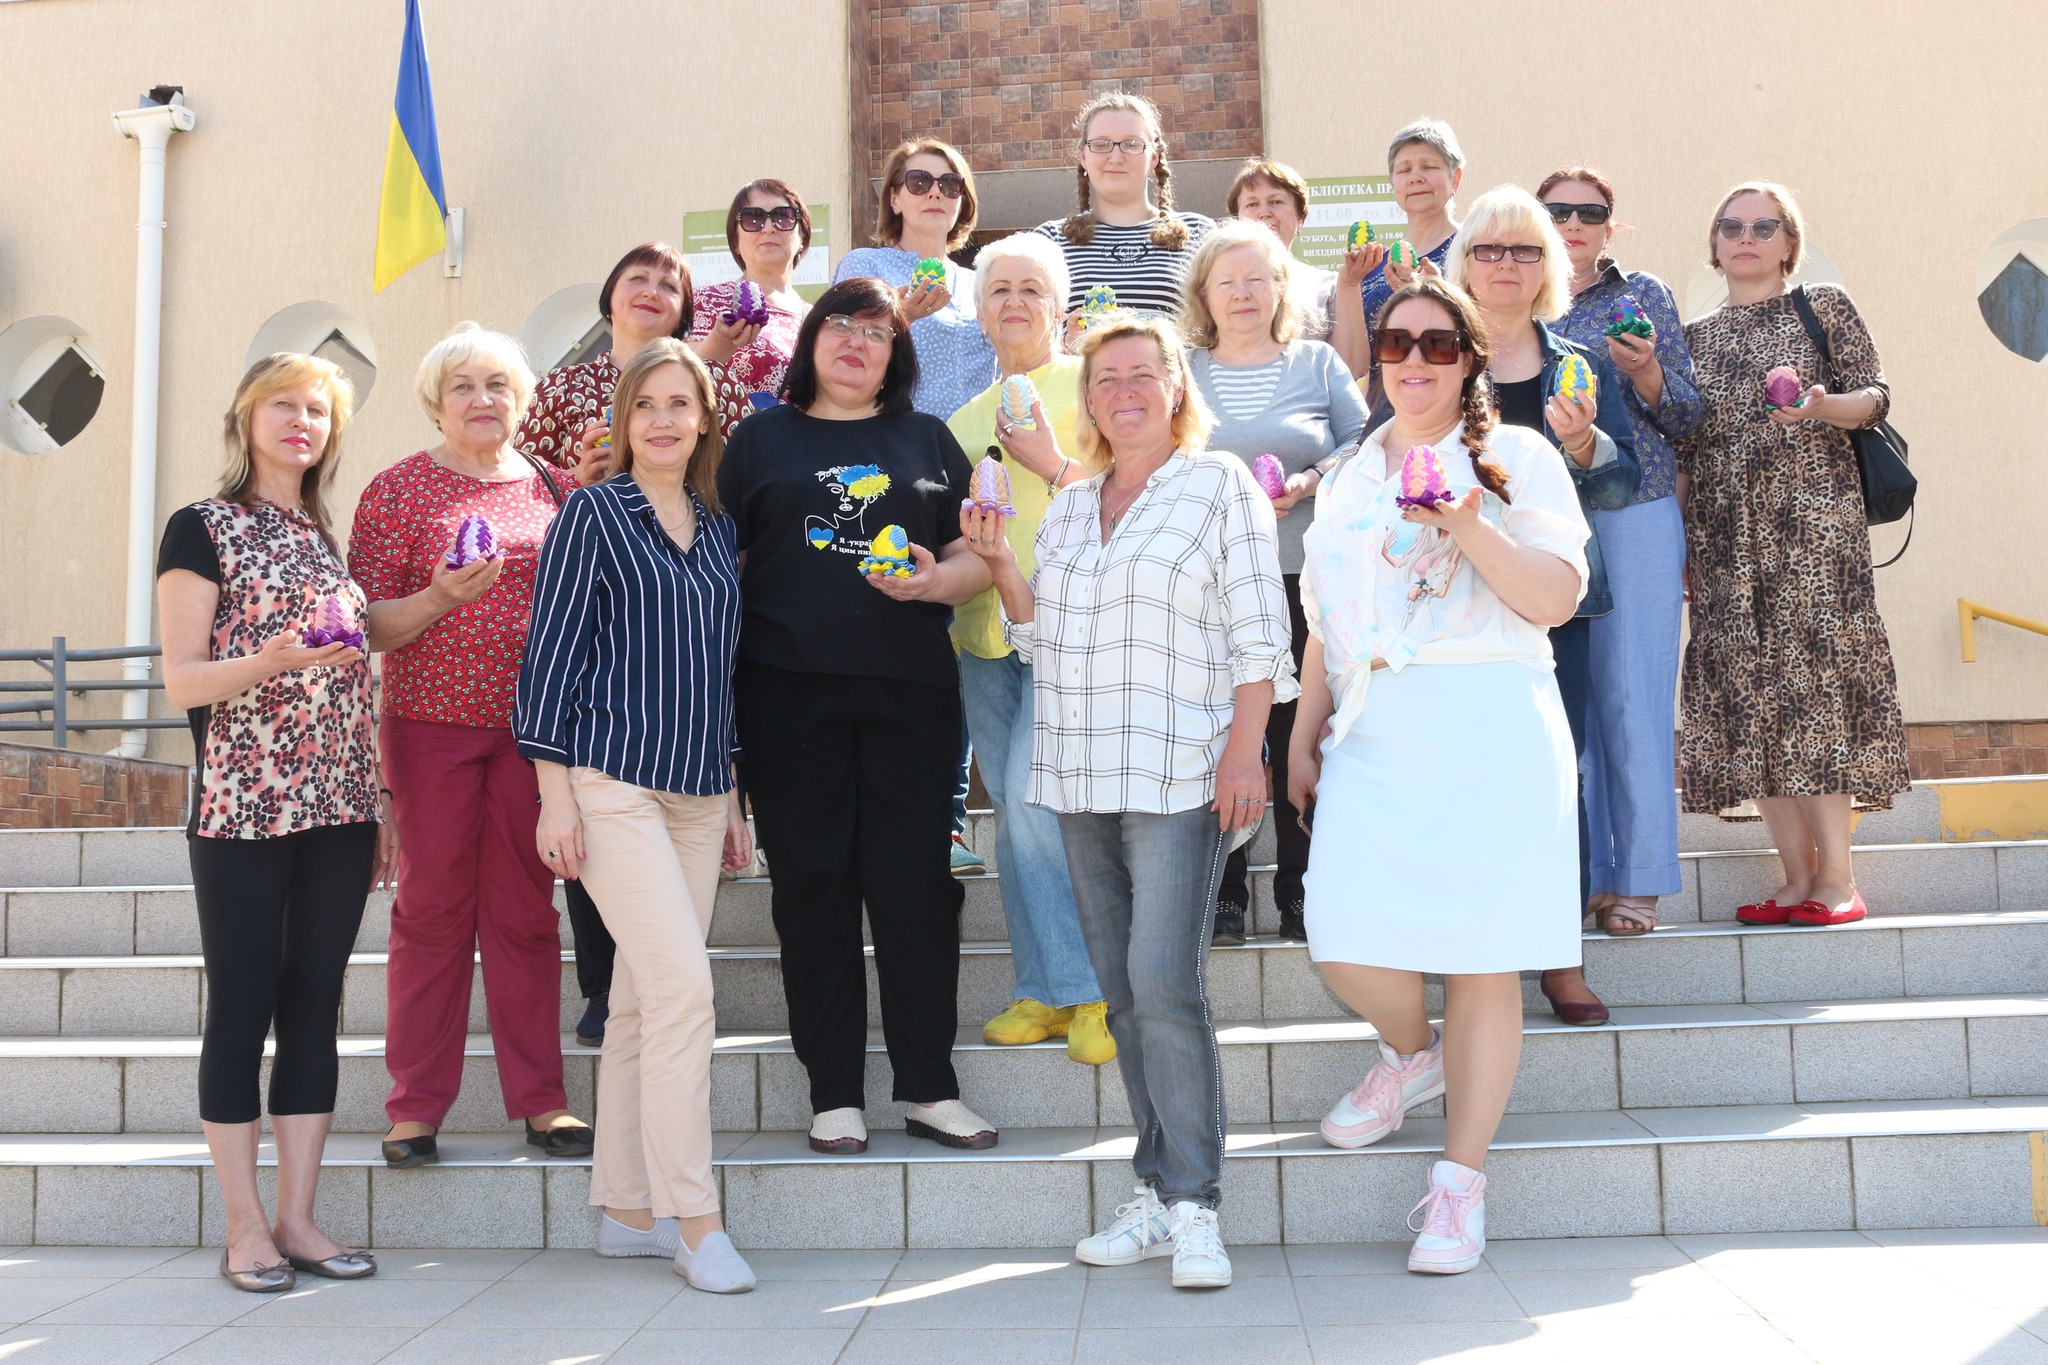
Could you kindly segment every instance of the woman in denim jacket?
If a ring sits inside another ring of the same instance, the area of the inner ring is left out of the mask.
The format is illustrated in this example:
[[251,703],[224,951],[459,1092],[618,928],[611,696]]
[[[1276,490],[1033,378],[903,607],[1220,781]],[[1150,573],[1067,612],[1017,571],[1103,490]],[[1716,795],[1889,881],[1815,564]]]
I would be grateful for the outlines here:
[[[1618,376],[1609,359],[1558,335],[1545,324],[1568,308],[1570,267],[1562,241],[1541,203],[1517,186],[1502,186],[1481,197],[1460,229],[1449,254],[1448,279],[1472,295],[1486,322],[1492,348],[1489,376],[1502,423],[1540,430],[1561,453],[1590,522],[1593,510],[1626,507],[1641,484],[1642,471],[1634,451],[1634,425],[1626,409]],[[1583,760],[1591,683],[1590,621],[1613,610],[1597,532],[1585,545],[1590,579],[1575,618],[1550,632],[1557,679],[1578,756]],[[1608,1019],[1608,1011],[1587,986],[1579,967],[1544,972],[1541,988],[1562,1022],[1595,1025]],[[1593,375],[1592,394],[1578,397],[1557,393],[1558,373],[1568,357],[1577,357]],[[1587,831],[1582,793],[1579,816],[1582,908],[1590,886]]]

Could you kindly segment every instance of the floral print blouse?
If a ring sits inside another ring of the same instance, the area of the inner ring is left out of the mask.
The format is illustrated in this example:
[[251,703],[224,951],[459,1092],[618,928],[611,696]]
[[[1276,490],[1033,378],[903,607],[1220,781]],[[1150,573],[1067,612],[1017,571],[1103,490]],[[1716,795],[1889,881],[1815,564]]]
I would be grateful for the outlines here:
[[[754,408],[752,394],[763,393],[780,402],[779,394],[793,356],[800,327],[809,310],[808,303],[793,313],[772,298],[768,299],[769,319],[753,342],[735,352],[725,363],[709,366],[715,383],[722,435],[729,438],[735,425]],[[695,292],[694,321],[689,340],[696,343],[708,336],[722,313],[732,310],[739,280],[702,285]]]
[[1635,454],[1642,467],[1642,482],[1629,505],[1654,501],[1674,494],[1677,462],[1673,447],[1699,427],[1704,407],[1684,329],[1670,290],[1657,276],[1643,271],[1625,272],[1609,258],[1602,258],[1597,280],[1573,298],[1569,313],[1549,325],[1555,332],[1600,354],[1606,353],[1606,329],[1613,304],[1625,294],[1635,299],[1654,326],[1656,354],[1663,372],[1663,390],[1657,407],[1647,405],[1624,374],[1619,385],[1635,430]]
[[[379,780],[374,738],[370,667],[366,657],[346,666],[305,668],[282,672],[229,699],[193,713],[200,779],[190,832],[199,837],[243,839],[269,838],[336,824],[377,822]],[[220,597],[213,624],[211,658],[250,655],[280,631],[309,629],[327,596],[338,596],[352,625],[363,629],[367,599],[310,516],[260,501],[245,506],[210,498],[175,512],[166,527],[158,570],[188,569],[220,585]]]
[[565,470],[573,470],[576,464],[576,439],[590,422],[602,422],[611,403],[620,372],[609,352],[591,361],[557,367],[542,379],[513,443],[524,453]]

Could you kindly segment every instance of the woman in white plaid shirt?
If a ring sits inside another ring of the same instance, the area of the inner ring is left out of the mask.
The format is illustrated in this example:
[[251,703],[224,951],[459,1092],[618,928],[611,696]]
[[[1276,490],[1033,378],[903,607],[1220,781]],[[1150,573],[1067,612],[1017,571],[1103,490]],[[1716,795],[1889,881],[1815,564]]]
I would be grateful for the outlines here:
[[1139,1138],[1134,1164],[1142,1183],[1110,1227],[1078,1244],[1081,1261],[1112,1266],[1171,1253],[1175,1287],[1223,1287],[1232,1274],[1217,1222],[1225,1113],[1205,972],[1217,886],[1232,837],[1257,825],[1267,801],[1261,744],[1270,705],[1298,695],[1270,502],[1237,456],[1202,449],[1212,420],[1189,377],[1179,334],[1168,321],[1125,314],[1090,328],[1081,344],[1084,455],[1109,460],[1105,473],[1070,484],[1055,497],[1036,538],[1037,570],[1025,581],[995,515],[962,509],[970,546],[990,562],[1007,621],[1007,639],[1033,666],[1035,740],[1028,801],[1056,810],[1090,956],[1102,989]]

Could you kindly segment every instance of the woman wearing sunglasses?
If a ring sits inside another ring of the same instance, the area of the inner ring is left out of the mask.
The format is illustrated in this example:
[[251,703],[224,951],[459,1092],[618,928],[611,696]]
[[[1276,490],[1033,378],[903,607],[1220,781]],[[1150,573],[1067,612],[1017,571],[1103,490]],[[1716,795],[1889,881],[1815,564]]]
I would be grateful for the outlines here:
[[[1318,487],[1318,515],[1306,534],[1302,595],[1309,631],[1289,766],[1291,799],[1321,812],[1306,883],[1309,949],[1331,990],[1376,1028],[1378,1062],[1321,1122],[1324,1140],[1342,1149],[1369,1146],[1399,1129],[1409,1108],[1445,1096],[1448,1141],[1412,1218],[1411,1271],[1453,1275],[1477,1266],[1484,1250],[1484,1164],[1517,1072],[1523,1030],[1519,971],[1576,965],[1581,949],[1574,900],[1575,774],[1548,632],[1570,620],[1588,581],[1586,524],[1565,466],[1537,431],[1499,423],[1486,378],[1493,340],[1473,301],[1444,280],[1423,278],[1396,293],[1376,321],[1376,352],[1395,414]],[[1418,446],[1438,453],[1447,485],[1444,499],[1409,499],[1403,461]],[[1424,1007],[1424,972],[1446,975],[1445,1022],[1435,1030]]]
[[[1488,380],[1501,424],[1535,430],[1556,448],[1577,488],[1582,510],[1626,507],[1639,485],[1641,470],[1633,453],[1634,433],[1613,365],[1606,356],[1563,339],[1545,324],[1563,314],[1569,301],[1569,263],[1562,240],[1543,205],[1518,186],[1502,186],[1482,196],[1452,242],[1448,278],[1471,296],[1484,322],[1489,342]],[[1577,755],[1584,755],[1586,717],[1591,686],[1589,647],[1591,619],[1613,610],[1598,534],[1587,541],[1588,586],[1575,614],[1550,632],[1556,676]],[[1540,986],[1561,1021],[1579,1026],[1603,1023],[1609,1013],[1587,985],[1578,966],[1547,970]],[[1558,367],[1567,355],[1577,355],[1590,365],[1596,383],[1591,399],[1569,398],[1553,393]],[[1572,924],[1576,932],[1588,896],[1589,864],[1583,802],[1577,820],[1581,891]]]
[[[1730,296],[1719,310],[1685,327],[1705,408],[1698,429],[1678,446],[1677,495],[1685,514],[1690,593],[1690,638],[1683,663],[1681,763],[1686,811],[1723,814],[1753,798],[1779,852],[1784,878],[1772,897],[1736,911],[1744,923],[1832,925],[1865,917],[1851,868],[1851,808],[1884,809],[1910,785],[1904,734],[1887,634],[1876,603],[1858,460],[1847,432],[1881,422],[1889,408],[1888,388],[1868,329],[1848,295],[1834,284],[1801,287],[1832,352],[1832,364],[1811,341],[1787,282],[1802,258],[1803,224],[1796,202],[1782,185],[1751,181],[1726,194],[1709,229],[1709,262],[1724,276]],[[1765,375],[1779,365],[1796,369],[1802,390],[1795,406],[1767,406]]]
[[[703,285],[696,292],[695,322],[689,334],[694,350],[708,363],[717,386],[721,432],[727,436],[748,412],[777,401],[795,349],[797,330],[810,309],[793,287],[793,271],[811,246],[812,222],[802,198],[793,187],[778,179],[757,179],[740,188],[729,209],[726,232],[730,253],[742,269],[739,279]],[[769,316],[765,324],[728,323],[741,282],[750,281],[762,290]]]
[[[959,673],[948,632],[951,609],[989,587],[990,575],[960,533],[960,509],[972,473],[946,424],[911,407],[918,365],[897,291],[867,276],[831,285],[801,327],[781,404],[740,422],[717,473],[720,499],[735,521],[744,602],[734,691],[741,778],[752,801],[759,837],[775,854],[771,904],[794,1049],[810,1078],[812,1149],[834,1155],[866,1150],[864,1074],[869,1023],[862,940],[863,904],[873,939],[884,1036],[907,1132],[953,1148],[993,1148],[996,1130],[961,1102],[951,1054],[957,1028],[961,886],[948,869],[951,803],[962,728]],[[885,527],[901,530],[909,577],[871,572]]]
[[[928,138],[903,143],[888,156],[877,196],[874,235],[884,245],[854,249],[841,258],[835,270],[835,281],[864,276],[878,277],[898,290],[918,358],[918,381],[912,400],[917,410],[945,419],[996,379],[996,356],[976,317],[975,271],[948,261],[948,255],[966,245],[976,224],[977,203],[972,172],[963,154],[944,141]],[[937,259],[946,265],[946,279],[912,287],[912,274],[919,260]]]
[[[1674,441],[1690,435],[1700,420],[1701,400],[1671,290],[1648,271],[1624,271],[1607,252],[1616,230],[1613,186],[1597,169],[1574,165],[1548,175],[1537,192],[1565,245],[1571,268],[1572,307],[1552,330],[1612,362],[1634,431],[1642,482],[1628,506],[1588,512],[1607,567],[1613,611],[1589,621],[1591,688],[1584,773],[1590,860],[1590,910],[1608,935],[1634,936],[1656,928],[1658,898],[1680,890],[1673,744],[1683,590],[1684,528],[1674,492]],[[1650,332],[1607,335],[1610,318],[1626,298],[1635,301]]]
[[1114,290],[1120,308],[1171,317],[1180,307],[1181,284],[1195,249],[1214,223],[1205,216],[1176,210],[1159,110],[1148,99],[1121,91],[1099,93],[1076,116],[1078,212],[1049,221],[1035,229],[1061,248],[1069,266],[1070,290],[1066,305],[1070,314],[1081,306],[1091,288],[1105,284]]

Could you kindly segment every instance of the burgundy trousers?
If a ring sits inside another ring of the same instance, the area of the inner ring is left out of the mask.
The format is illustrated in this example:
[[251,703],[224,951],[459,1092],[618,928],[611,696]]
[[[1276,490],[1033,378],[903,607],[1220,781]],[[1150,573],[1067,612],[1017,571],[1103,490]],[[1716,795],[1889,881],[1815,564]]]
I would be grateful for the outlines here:
[[387,992],[387,1063],[394,1085],[385,1109],[392,1123],[414,1121],[440,1126],[460,1091],[475,955],[479,950],[490,1030],[507,1118],[531,1117],[566,1107],[560,1028],[562,961],[552,875],[536,852],[537,784],[531,764],[517,753],[511,731],[386,717],[380,720],[380,749],[401,843],[398,889],[391,922]]

